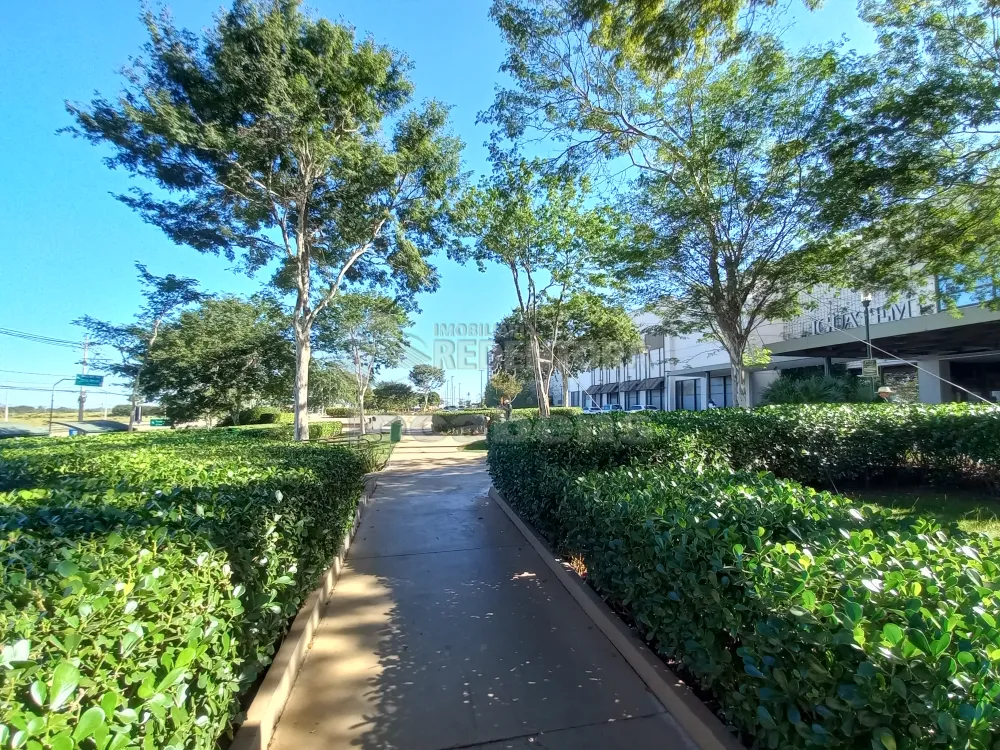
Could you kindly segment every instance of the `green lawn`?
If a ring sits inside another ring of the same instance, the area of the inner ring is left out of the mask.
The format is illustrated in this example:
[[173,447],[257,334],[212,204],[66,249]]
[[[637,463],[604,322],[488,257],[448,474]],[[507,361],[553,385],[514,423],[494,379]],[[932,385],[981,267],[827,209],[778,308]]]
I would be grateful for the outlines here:
[[488,449],[486,439],[481,439],[467,444],[462,447],[462,450],[469,451],[485,451]]
[[922,516],[935,518],[943,522],[956,522],[963,530],[984,532],[994,536],[1000,535],[1000,498],[984,493],[962,490],[939,490],[935,488],[911,488],[895,490],[857,490],[846,494],[860,501],[880,505],[891,509],[896,517],[903,518]]

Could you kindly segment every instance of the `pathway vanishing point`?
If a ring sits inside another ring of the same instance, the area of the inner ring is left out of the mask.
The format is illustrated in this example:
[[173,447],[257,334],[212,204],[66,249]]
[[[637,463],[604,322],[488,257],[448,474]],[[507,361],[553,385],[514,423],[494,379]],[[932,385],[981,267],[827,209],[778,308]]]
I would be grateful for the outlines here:
[[340,580],[325,610],[312,646],[275,731],[270,750],[396,749],[411,750],[542,748],[553,750],[695,748],[690,740],[602,633],[595,627],[500,508],[486,496],[490,485],[484,452],[460,451],[462,438],[407,436],[398,444],[364,516]]

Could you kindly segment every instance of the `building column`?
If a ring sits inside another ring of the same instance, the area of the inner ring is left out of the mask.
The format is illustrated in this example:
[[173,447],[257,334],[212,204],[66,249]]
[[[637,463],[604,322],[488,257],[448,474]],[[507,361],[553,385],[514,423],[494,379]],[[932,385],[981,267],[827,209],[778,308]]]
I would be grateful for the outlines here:
[[921,367],[918,371],[918,390],[920,402],[932,404],[948,402],[952,400],[952,387],[944,381],[951,379],[950,366],[950,361],[937,358],[936,359],[920,360],[916,363]]
[[703,381],[703,391],[701,397],[701,404],[700,406],[701,410],[708,410],[708,402],[710,395],[710,373],[705,373],[701,378]]

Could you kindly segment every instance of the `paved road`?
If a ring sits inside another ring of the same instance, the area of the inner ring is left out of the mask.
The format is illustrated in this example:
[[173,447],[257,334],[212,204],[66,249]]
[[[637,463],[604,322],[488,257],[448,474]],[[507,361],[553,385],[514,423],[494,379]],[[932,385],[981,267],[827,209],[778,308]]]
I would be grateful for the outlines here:
[[548,748],[552,750],[694,748],[686,736],[610,643],[589,620],[502,511],[487,496],[489,481],[483,452],[460,451],[460,439],[416,440],[408,436],[397,448],[364,517],[342,577],[324,612],[317,634],[273,738],[271,750],[313,750],[337,748],[439,750],[450,748]]

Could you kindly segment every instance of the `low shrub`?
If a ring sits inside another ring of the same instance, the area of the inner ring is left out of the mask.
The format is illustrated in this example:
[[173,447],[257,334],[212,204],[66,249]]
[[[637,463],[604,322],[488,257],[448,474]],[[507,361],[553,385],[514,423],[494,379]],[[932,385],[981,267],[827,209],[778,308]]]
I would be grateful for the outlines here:
[[326,414],[328,417],[339,418],[350,418],[358,416],[358,409],[351,407],[332,407],[326,409]]
[[[238,431],[245,436],[270,440],[289,441],[294,440],[294,424],[281,424],[277,426],[269,425],[265,426],[249,425],[246,429],[234,428],[227,428],[234,432]],[[334,421],[335,422],[309,422],[309,440],[327,439],[341,435],[343,431],[343,423]]]
[[927,520],[901,527],[875,508],[856,508],[847,500],[766,475],[699,472],[688,462],[649,470],[630,468],[588,475],[567,484],[566,497],[559,507],[567,530],[566,547],[584,558],[589,580],[604,596],[626,607],[643,634],[667,657],[677,662],[717,699],[723,714],[755,747],[991,748],[1000,733],[1000,631],[997,627],[1000,540],[940,530]]
[[437,411],[432,415],[432,431],[438,433],[466,433],[483,434],[491,423],[502,418],[502,412],[497,409],[471,409],[467,410]]
[[850,376],[817,375],[804,378],[789,377],[782,375],[765,389],[762,395],[764,403],[769,405],[784,404],[828,403],[870,403],[876,398],[869,381]]
[[362,455],[346,447],[246,439],[249,431],[195,430],[173,433],[115,435],[79,440],[57,439],[11,440],[0,451],[0,554],[6,562],[0,576],[0,747],[92,748],[159,747],[213,748],[239,710],[238,697],[267,665],[290,620],[331,560],[353,519],[366,468]]
[[[239,425],[274,424],[280,422],[283,415],[281,410],[277,407],[257,406],[239,412]],[[226,416],[219,422],[218,426],[223,427],[235,426],[232,416]]]

